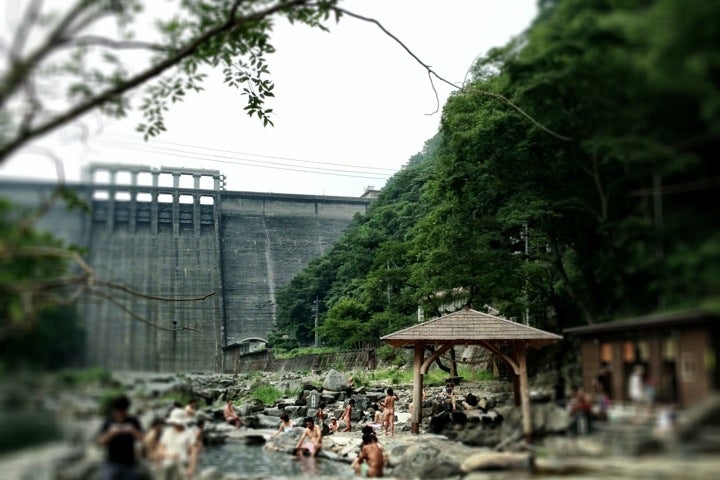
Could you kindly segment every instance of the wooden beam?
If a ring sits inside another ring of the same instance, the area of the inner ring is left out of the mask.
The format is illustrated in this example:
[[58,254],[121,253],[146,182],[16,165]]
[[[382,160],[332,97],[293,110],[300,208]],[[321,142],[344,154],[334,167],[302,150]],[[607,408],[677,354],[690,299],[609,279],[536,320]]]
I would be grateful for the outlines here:
[[493,342],[481,340],[476,343],[482,346],[499,356],[509,364],[513,370],[515,374],[518,374],[519,366],[515,359],[502,352],[498,346],[496,346]]
[[445,344],[426,359],[423,361],[422,366],[421,372],[423,375],[427,373],[427,371],[432,363],[443,354],[456,344],[452,341],[446,344]]
[[414,347],[414,367],[413,390],[413,409],[411,423],[411,432],[414,434],[419,434],[422,417],[422,402],[423,380],[422,369],[425,346],[423,342],[417,342]]
[[514,345],[515,355],[517,359],[519,368],[520,390],[523,430],[526,442],[531,444],[532,438],[532,421],[530,409],[529,393],[529,389],[527,373],[526,348],[526,345],[520,342],[516,342]]

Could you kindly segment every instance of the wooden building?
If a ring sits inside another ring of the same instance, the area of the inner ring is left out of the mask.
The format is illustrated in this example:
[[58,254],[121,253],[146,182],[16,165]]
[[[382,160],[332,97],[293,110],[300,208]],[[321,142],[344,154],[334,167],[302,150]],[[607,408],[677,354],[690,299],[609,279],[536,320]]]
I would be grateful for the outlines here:
[[714,390],[720,389],[720,369],[717,365],[720,348],[720,315],[702,310],[689,310],[620,320],[564,330],[563,334],[579,336],[581,343],[583,386],[587,392],[594,392],[598,385],[602,386],[612,401],[629,401],[628,388],[630,374],[639,365],[643,366],[645,384],[652,387],[656,402],[673,404],[686,408],[704,399]]

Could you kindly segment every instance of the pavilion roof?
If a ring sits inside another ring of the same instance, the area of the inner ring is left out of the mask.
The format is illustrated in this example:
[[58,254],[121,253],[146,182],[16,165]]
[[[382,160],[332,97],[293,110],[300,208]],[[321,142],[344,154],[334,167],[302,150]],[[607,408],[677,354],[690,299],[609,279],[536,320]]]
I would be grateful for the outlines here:
[[436,345],[451,342],[458,344],[477,344],[482,345],[489,342],[495,344],[520,342],[539,347],[562,340],[562,336],[545,331],[496,316],[470,309],[465,309],[418,324],[380,338],[394,347],[404,347],[413,345],[420,342],[429,345]]

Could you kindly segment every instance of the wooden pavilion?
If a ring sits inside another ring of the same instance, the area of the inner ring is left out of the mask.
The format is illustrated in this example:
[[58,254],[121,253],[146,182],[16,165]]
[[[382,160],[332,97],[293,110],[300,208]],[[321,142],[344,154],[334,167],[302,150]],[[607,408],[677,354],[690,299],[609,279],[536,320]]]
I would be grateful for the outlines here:
[[[532,436],[526,354],[527,347],[539,348],[561,340],[562,336],[521,324],[496,316],[466,308],[459,311],[415,325],[380,338],[395,348],[414,348],[414,376],[413,405],[422,405],[423,378],[434,361],[453,347],[464,345],[480,345],[497,355],[509,364],[519,379],[519,389],[523,420],[523,430],[526,440],[530,441]],[[418,433],[422,415],[422,408],[414,408],[412,414],[412,433]],[[425,358],[426,347],[434,347],[435,351]]]

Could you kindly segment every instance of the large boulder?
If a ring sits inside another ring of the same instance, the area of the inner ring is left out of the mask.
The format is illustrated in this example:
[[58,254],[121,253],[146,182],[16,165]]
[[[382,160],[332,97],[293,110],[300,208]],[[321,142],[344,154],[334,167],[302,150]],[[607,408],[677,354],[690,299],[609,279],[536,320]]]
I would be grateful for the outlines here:
[[345,390],[348,388],[348,378],[343,374],[333,369],[331,369],[326,375],[323,382],[322,387],[325,390],[333,391],[337,392]]
[[417,445],[411,445],[402,456],[392,471],[393,476],[402,479],[412,479],[416,478],[429,479],[443,479],[453,477],[461,474],[460,464],[456,460],[442,452],[440,449],[433,446]]

